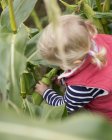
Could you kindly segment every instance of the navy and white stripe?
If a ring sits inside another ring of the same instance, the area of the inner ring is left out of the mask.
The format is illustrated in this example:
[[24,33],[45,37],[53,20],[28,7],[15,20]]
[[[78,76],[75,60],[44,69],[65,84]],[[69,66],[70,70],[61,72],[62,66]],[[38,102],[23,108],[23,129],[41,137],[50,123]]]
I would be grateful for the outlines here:
[[109,93],[106,91],[101,89],[88,87],[78,86],[67,86],[66,89],[64,96],[61,96],[53,90],[52,89],[48,89],[44,92],[43,97],[46,101],[49,104],[53,106],[59,106],[65,103],[66,105],[67,110],[69,113],[72,112],[76,111],[80,108],[81,108],[97,97],[106,95]]

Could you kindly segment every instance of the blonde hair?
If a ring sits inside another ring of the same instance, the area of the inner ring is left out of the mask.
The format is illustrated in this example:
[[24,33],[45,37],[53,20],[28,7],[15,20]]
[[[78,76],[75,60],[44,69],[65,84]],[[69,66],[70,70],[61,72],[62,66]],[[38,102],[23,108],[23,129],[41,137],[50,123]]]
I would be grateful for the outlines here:
[[[58,65],[63,65],[64,69],[70,69],[74,68],[74,61],[77,60],[83,59],[88,53],[91,49],[93,45],[91,40],[97,33],[97,31],[94,25],[93,25],[88,21],[86,21],[80,17],[75,15],[64,15],[59,18],[59,23],[55,30],[53,27],[53,24],[51,23],[45,28],[38,42],[38,49],[42,57],[53,64]],[[101,66],[105,64],[105,53],[104,48],[102,52],[102,50],[99,52],[98,53],[94,52],[93,59],[93,63],[98,64],[98,66]],[[58,29],[58,34],[56,34],[56,32]]]

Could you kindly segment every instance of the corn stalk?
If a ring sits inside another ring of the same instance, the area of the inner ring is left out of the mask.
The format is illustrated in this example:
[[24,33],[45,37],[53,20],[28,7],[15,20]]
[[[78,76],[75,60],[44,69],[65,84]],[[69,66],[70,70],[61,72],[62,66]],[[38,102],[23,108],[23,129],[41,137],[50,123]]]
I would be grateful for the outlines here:
[[11,27],[13,32],[16,33],[17,32],[17,28],[14,14],[13,4],[13,0],[8,0],[9,11],[10,21]]
[[69,4],[62,0],[58,0],[66,7],[66,11],[71,13],[72,11],[72,13],[76,10],[78,6],[73,4]]

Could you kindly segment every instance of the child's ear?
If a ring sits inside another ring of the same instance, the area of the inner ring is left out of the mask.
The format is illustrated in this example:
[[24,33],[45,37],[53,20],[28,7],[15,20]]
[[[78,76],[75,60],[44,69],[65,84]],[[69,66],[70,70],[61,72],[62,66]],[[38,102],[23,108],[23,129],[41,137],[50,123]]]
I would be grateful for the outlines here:
[[87,20],[86,19],[85,23],[91,38],[94,38],[97,33],[97,29],[96,29],[95,25],[93,25],[91,21]]

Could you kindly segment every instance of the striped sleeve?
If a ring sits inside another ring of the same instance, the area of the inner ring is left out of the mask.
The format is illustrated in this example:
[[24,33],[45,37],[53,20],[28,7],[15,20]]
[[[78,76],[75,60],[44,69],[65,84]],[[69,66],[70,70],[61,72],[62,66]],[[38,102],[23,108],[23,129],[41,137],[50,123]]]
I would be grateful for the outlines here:
[[50,89],[48,89],[44,92],[43,97],[46,101],[47,103],[53,106],[59,106],[65,103],[64,100],[63,96],[57,95],[59,94],[54,91],[55,90]]
[[68,113],[70,113],[76,111],[84,106],[97,97],[107,95],[108,93],[108,92],[101,89],[95,88],[86,87],[78,86],[67,86],[64,96],[61,96],[53,90],[52,89],[48,89],[44,92],[43,97],[49,105],[55,106],[59,106],[65,103],[66,105],[66,106]]

